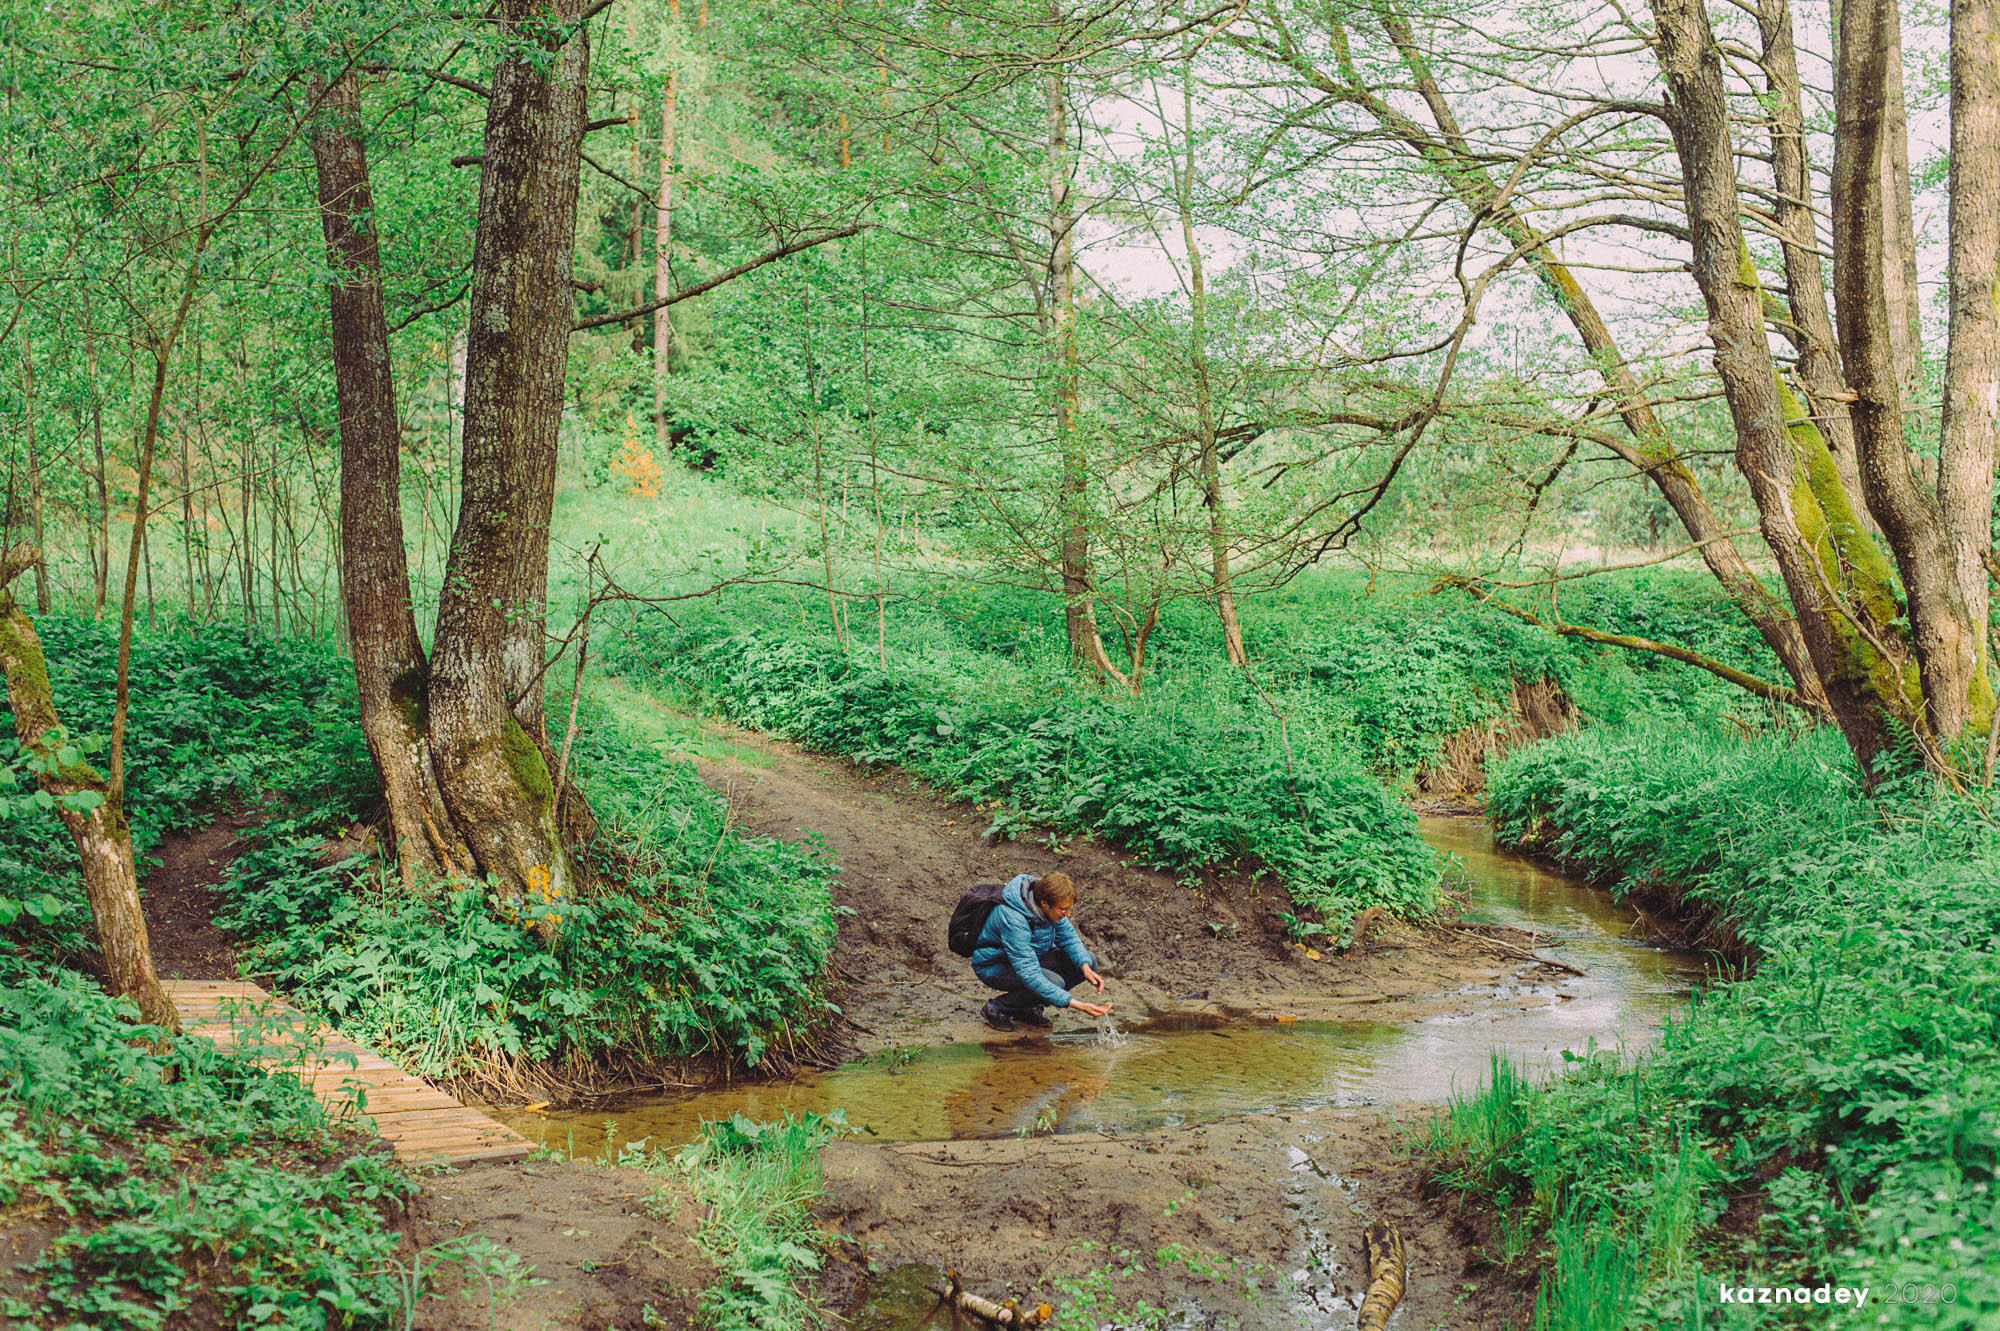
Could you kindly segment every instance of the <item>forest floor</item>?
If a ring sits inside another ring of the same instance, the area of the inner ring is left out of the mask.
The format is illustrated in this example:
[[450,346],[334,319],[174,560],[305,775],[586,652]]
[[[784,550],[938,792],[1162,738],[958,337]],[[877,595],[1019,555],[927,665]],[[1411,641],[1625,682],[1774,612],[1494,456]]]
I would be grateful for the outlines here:
[[212,919],[219,905],[214,887],[228,876],[230,863],[242,852],[237,835],[257,820],[254,812],[228,811],[189,830],[169,832],[152,850],[150,869],[142,862],[141,890],[155,966],[161,979],[234,980],[239,978],[233,945]]
[[[826,1148],[821,1221],[842,1237],[819,1293],[834,1312],[856,1314],[875,1276],[912,1262],[959,1269],[974,1289],[1046,1300],[1060,1281],[1088,1293],[1097,1321],[1148,1306],[1175,1312],[1174,1326],[1297,1328],[1301,1309],[1351,1318],[1366,1280],[1358,1243],[1367,1220],[1388,1219],[1401,1229],[1410,1261],[1409,1289],[1396,1327],[1480,1331],[1522,1325],[1524,1291],[1484,1259],[1481,1223],[1434,1194],[1402,1143],[1434,1105],[1393,1103],[1266,1114],[1116,1136],[1082,1134],[881,1145],[850,1137]],[[996,842],[983,835],[987,816],[897,771],[873,771],[712,721],[696,746],[702,777],[729,798],[738,827],[778,838],[819,840],[841,868],[834,899],[846,909],[833,959],[839,1053],[856,1056],[966,1042],[1035,1046],[1045,1033],[991,1031],[978,1013],[989,992],[945,945],[945,923],[965,886],[1062,868],[1079,882],[1078,923],[1101,966],[1120,1023],[1173,1014],[1201,1018],[1402,1021],[1547,1004],[1520,981],[1525,964],[1498,954],[1476,933],[1388,924],[1349,957],[1329,949],[1316,959],[1286,936],[1284,890],[1240,875],[1206,875],[1195,890],[1091,840]],[[695,1205],[684,1196],[660,1220],[657,1176],[587,1164],[532,1161],[428,1176],[405,1225],[410,1252],[444,1240],[481,1235],[533,1267],[528,1281],[487,1272],[445,1272],[448,1299],[426,1301],[418,1325],[437,1331],[501,1324],[526,1330],[693,1324],[695,1298],[712,1269],[693,1243]],[[234,977],[230,945],[209,919],[239,833],[255,816],[241,812],[163,841],[143,885],[163,975]]]
[[[1048,1299],[1057,1281],[1101,1291],[1100,1315],[1149,1305],[1174,1313],[1173,1326],[1299,1327],[1301,1308],[1351,1318],[1366,1284],[1359,1239],[1368,1220],[1389,1219],[1403,1231],[1412,1277],[1397,1327],[1470,1331],[1524,1325],[1521,1288],[1485,1262],[1478,1225],[1435,1194],[1401,1144],[1433,1105],[1391,1103],[1249,1117],[1114,1137],[1088,1134],[878,1145],[856,1136],[827,1147],[822,1221],[848,1239],[821,1288],[830,1307],[855,1314],[874,1270],[914,1263],[957,1269],[981,1293]],[[992,842],[979,809],[939,797],[903,772],[870,771],[744,730],[710,723],[717,745],[700,767],[746,829],[782,838],[817,837],[841,867],[834,900],[852,912],[841,921],[833,986],[855,1055],[960,1042],[1037,1045],[1047,1034],[986,1028],[978,1010],[990,993],[946,946],[945,925],[961,891],[974,883],[1063,869],[1079,882],[1078,926],[1106,974],[1106,993],[1120,1022],[1185,1013],[1212,1018],[1400,1021],[1548,1004],[1519,981],[1524,967],[1462,930],[1391,925],[1348,958],[1328,950],[1318,961],[1286,937],[1284,890],[1237,875],[1208,876],[1195,892],[1091,840]],[[1062,1013],[1058,1029],[1085,1023]]]

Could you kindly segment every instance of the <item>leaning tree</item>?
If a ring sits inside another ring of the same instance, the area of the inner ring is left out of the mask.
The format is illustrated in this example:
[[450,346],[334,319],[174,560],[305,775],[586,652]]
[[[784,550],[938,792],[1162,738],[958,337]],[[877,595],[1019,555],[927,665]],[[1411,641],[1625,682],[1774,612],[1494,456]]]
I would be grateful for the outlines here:
[[[1907,738],[1946,776],[1965,768],[1965,740],[1992,735],[1993,695],[1986,659],[1996,385],[1994,284],[2000,184],[1994,4],[1973,0],[1951,7],[1948,322],[1942,391],[1931,439],[1906,414],[1920,361],[1896,9],[1892,0],[1840,5],[1830,137],[1815,129],[1827,112],[1800,74],[1796,25],[1787,0],[1712,8],[1697,0],[1658,0],[1649,25],[1637,11],[1590,3],[1483,14],[1386,2],[1329,8],[1268,0],[1231,29],[1234,87],[1253,86],[1265,114],[1248,137],[1242,192],[1340,167],[1377,195],[1320,204],[1332,230],[1373,206],[1392,224],[1356,242],[1355,253],[1426,245],[1449,279],[1437,289],[1461,306],[1432,348],[1393,347],[1378,363],[1458,356],[1485,302],[1521,271],[1573,340],[1587,385],[1574,407],[1479,408],[1479,425],[1603,450],[1655,487],[1730,600],[1757,628],[1788,676],[1782,683],[1717,671],[1838,724],[1871,783],[1886,752]],[[1782,586],[1773,587],[1698,477],[1699,443],[1671,412],[1685,292],[1707,312],[1703,339],[1734,429],[1733,460]]]

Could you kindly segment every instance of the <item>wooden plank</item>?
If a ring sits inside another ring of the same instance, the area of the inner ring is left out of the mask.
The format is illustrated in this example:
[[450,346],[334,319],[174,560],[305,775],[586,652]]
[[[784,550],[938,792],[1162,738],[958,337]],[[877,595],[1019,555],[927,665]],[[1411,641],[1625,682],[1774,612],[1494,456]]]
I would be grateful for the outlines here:
[[[386,1057],[319,1024],[248,982],[170,981],[163,985],[182,1016],[186,1033],[206,1037],[216,1045],[269,1064],[282,1064],[310,1089],[338,1122],[370,1119],[379,1135],[405,1160],[442,1159],[449,1163],[504,1162],[523,1159],[536,1149],[525,1137],[408,1073]],[[365,1104],[357,1110],[357,1092]]]

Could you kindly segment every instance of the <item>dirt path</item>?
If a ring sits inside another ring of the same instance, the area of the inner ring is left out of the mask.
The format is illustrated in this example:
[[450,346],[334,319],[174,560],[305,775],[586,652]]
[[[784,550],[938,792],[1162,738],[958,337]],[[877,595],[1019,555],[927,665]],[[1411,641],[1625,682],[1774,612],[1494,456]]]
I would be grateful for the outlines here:
[[[1367,1221],[1387,1220],[1401,1232],[1409,1264],[1408,1293],[1391,1326],[1398,1331],[1506,1331],[1526,1324],[1533,1296],[1483,1260],[1483,1236],[1446,1199],[1425,1196],[1401,1151],[1405,1124],[1427,1106],[1391,1113],[1332,1110],[1253,1116],[1196,1127],[1114,1138],[1091,1134],[1045,1138],[869,1146],[855,1139],[836,1143],[825,1152],[824,1221],[849,1241],[826,1285],[832,1301],[858,1306],[869,1287],[868,1266],[886,1274],[907,1263],[958,1269],[976,1293],[1056,1303],[1062,1327],[1088,1328],[1114,1318],[1120,1326],[1286,1331],[1353,1326],[1367,1284],[1359,1237]],[[889,1331],[928,1331],[933,1322],[907,1318],[863,1323]],[[1172,1320],[1144,1320],[1149,1307]]]
[[[1285,1331],[1352,1325],[1364,1284],[1360,1237],[1368,1219],[1398,1224],[1411,1256],[1409,1291],[1395,1328],[1497,1331],[1525,1324],[1532,1295],[1488,1265],[1478,1228],[1430,1188],[1406,1141],[1434,1105],[1268,1113],[1129,1135],[1083,1134],[937,1143],[838,1142],[825,1153],[824,1222],[848,1239],[822,1286],[829,1304],[861,1325],[894,1331],[929,1327],[921,1303],[893,1316],[864,1296],[903,1263],[955,1268],[987,1295],[1056,1300],[1067,1287],[1071,1311],[1062,1324]],[[835,899],[853,912],[840,925],[834,994],[849,1022],[854,1053],[978,1040],[987,1045],[1047,1039],[1037,1032],[993,1033],[978,1017],[988,993],[944,944],[945,923],[960,892],[971,883],[1063,868],[1080,882],[1079,928],[1102,961],[1120,1019],[1187,1013],[1399,1022],[1546,1007],[1551,975],[1503,956],[1459,930],[1394,927],[1356,956],[1313,959],[1285,937],[1283,891],[1236,877],[1208,878],[1197,892],[1085,838],[1063,845],[988,842],[982,811],[938,796],[904,774],[871,772],[742,730],[713,727],[735,756],[701,761],[704,779],[727,795],[742,826],[775,837],[821,839],[841,866]]]
[[259,819],[255,810],[224,813],[192,830],[167,833],[147,857],[159,862],[141,878],[139,885],[156,969],[162,979],[239,979],[233,945],[212,919],[221,903],[214,888],[228,874],[229,865],[242,851],[237,835]]
[[1326,951],[1318,961],[1287,939],[1281,915],[1293,908],[1282,888],[1235,875],[1207,876],[1199,891],[1180,885],[1170,875],[1130,865],[1118,852],[1084,837],[1052,850],[1045,841],[991,842],[981,834],[989,817],[970,805],[938,797],[905,773],[875,773],[750,732],[715,725],[740,757],[698,760],[705,781],[728,797],[742,827],[789,840],[818,837],[840,865],[835,901],[854,912],[842,920],[834,957],[835,993],[852,1032],[852,1052],[970,1040],[1036,1038],[1032,1033],[996,1034],[982,1023],[977,1010],[991,994],[946,946],[945,925],[961,892],[971,884],[1063,869],[1080,884],[1076,924],[1099,959],[1119,1021],[1172,1013],[1393,1021],[1547,1003],[1511,984],[1527,968],[1460,931],[1388,925],[1351,958]]

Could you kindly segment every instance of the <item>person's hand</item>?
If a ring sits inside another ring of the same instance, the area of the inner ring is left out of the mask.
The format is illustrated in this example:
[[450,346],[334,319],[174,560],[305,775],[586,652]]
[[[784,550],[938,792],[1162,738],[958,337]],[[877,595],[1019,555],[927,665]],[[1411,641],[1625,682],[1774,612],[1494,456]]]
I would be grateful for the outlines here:
[[1094,990],[1100,993],[1104,990],[1104,981],[1101,975],[1091,965],[1086,965],[1081,968],[1082,977],[1093,986]]
[[1108,1015],[1111,1009],[1111,1004],[1097,1004],[1074,1000],[1068,1006],[1073,1010],[1094,1018],[1100,1018]]

